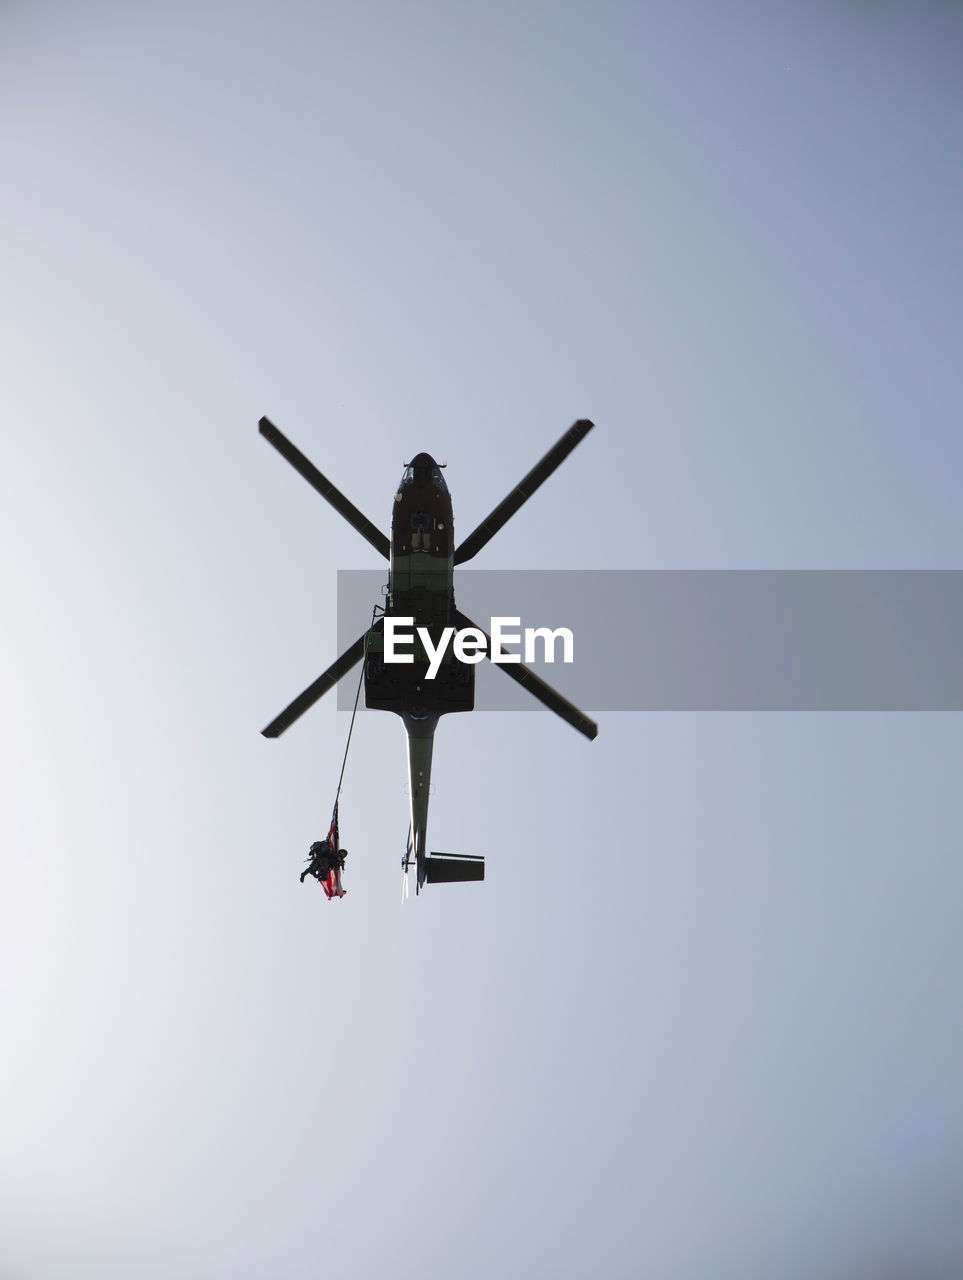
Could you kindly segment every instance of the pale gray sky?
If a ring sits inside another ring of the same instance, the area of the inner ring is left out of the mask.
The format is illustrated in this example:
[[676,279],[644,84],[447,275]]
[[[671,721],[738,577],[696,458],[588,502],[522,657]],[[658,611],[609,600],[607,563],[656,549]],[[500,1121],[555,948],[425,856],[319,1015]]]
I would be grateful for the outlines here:
[[[677,1280],[950,1280],[963,1266],[961,719],[955,715],[605,714],[592,745],[550,715],[473,714],[440,726],[429,844],[488,857],[486,884],[436,889],[399,907],[406,810],[403,731],[391,716],[361,716],[342,798],[348,896],[334,905],[297,878],[307,846],[326,825],[349,720],[331,697],[276,743],[257,731],[335,657],[335,571],[374,566],[374,554],[256,435],[265,412],[383,529],[402,462],[423,448],[447,463],[457,528],[464,536],[577,416],[599,426],[477,561],[484,568],[960,568],[962,10],[956,3],[752,3],[54,4],[0,6],[0,324],[6,462],[0,482],[4,614],[0,930],[0,1272],[11,1280],[304,1277],[649,1276]],[[631,662],[632,636],[612,634],[612,662]]]

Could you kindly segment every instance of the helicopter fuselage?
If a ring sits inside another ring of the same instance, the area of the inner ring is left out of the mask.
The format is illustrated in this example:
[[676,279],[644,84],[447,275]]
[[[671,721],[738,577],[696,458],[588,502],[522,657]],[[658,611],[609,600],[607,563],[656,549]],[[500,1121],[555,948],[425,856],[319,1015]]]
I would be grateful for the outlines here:
[[[451,498],[440,468],[428,454],[420,453],[407,465],[393,502],[389,578],[385,615],[411,619],[413,628],[425,628],[436,646],[445,627],[452,625],[454,612],[453,570],[454,546]],[[365,698],[368,709],[391,711],[402,718],[407,736],[411,831],[419,888],[425,881],[428,854],[426,839],[433,741],[439,718],[445,714],[474,709],[474,666],[458,661],[449,648],[433,680],[428,678],[429,656],[416,631],[410,650],[410,661],[385,662],[383,634],[380,629],[369,636],[365,673]]]

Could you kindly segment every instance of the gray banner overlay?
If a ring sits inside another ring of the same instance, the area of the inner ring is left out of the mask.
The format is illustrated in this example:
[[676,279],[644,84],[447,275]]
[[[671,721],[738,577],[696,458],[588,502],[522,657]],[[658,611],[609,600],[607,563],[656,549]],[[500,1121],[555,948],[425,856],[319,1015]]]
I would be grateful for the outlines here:
[[[551,663],[539,660],[528,665],[585,712],[642,710],[963,711],[963,571],[492,571],[461,569],[454,574],[457,607],[488,633],[493,616],[521,618],[520,627],[569,627],[574,635],[574,663]],[[340,653],[364,631],[388,577],[386,570],[338,572],[338,637]],[[476,667],[476,709],[545,710],[487,660]],[[352,707],[357,677],[345,677],[338,688],[338,707]]]

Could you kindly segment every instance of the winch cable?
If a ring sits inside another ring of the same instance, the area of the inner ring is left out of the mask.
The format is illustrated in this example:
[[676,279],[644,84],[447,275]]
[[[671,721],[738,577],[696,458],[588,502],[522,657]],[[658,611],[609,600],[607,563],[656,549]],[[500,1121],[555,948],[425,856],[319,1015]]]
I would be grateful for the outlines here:
[[364,678],[368,645],[378,611],[379,605],[374,605],[371,623],[365,637],[365,643],[362,658],[361,669],[347,741],[332,814],[332,822],[336,816],[338,811],[338,803],[341,789],[354,725],[359,702],[361,689]]

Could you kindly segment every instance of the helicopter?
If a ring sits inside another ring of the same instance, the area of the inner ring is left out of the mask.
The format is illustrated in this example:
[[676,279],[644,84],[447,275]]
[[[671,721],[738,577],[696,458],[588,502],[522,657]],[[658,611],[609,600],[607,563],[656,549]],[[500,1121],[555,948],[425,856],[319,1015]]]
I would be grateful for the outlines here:
[[[482,656],[492,659],[492,639],[455,606],[453,568],[474,558],[595,426],[589,419],[579,419],[461,544],[455,547],[451,497],[440,466],[428,453],[420,452],[406,465],[393,501],[390,539],[360,512],[267,417],[260,418],[259,432],[325,500],[390,563],[386,601],[380,617],[321,675],[260,732],[267,738],[277,738],[364,658],[365,705],[369,709],[389,711],[401,716],[406,730],[410,797],[410,829],[402,867],[406,877],[413,853],[417,871],[416,895],[425,884],[484,880],[484,857],[427,851],[426,832],[434,734],[441,715],[474,710],[475,665],[460,660],[451,645],[438,663],[439,642],[446,627],[474,630],[486,645]],[[519,660],[499,668],[591,741],[597,736],[597,725]],[[434,679],[428,679],[429,657],[423,640],[414,639],[412,654],[402,661],[385,659],[384,618],[403,619],[431,639],[436,658]]]

